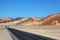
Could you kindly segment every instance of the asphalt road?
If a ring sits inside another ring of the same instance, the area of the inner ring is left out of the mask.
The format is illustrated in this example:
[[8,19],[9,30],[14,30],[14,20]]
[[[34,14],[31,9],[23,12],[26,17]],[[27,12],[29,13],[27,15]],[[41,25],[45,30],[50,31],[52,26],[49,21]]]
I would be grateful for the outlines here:
[[[33,34],[32,33],[24,32],[25,31],[17,30],[17,29],[13,29],[13,28],[7,28],[11,34],[10,35],[11,35],[11,37],[13,38],[13,40],[56,40],[52,38],[46,37],[44,36]],[[12,33],[14,36],[12,37]],[[15,37],[14,37],[15,36]]]

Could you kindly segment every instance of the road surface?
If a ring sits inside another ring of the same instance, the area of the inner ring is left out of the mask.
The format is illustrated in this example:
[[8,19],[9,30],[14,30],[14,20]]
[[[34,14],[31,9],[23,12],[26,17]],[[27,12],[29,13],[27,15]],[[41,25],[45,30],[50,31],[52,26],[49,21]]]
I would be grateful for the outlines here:
[[55,39],[43,36],[30,33],[19,30],[11,28],[7,28],[8,31],[13,39],[14,40],[55,40]]

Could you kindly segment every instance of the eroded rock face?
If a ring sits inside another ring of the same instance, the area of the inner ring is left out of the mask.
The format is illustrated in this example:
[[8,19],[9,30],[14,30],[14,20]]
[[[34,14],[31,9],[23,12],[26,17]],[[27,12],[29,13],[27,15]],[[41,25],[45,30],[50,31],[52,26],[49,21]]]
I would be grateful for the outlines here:
[[3,23],[8,22],[12,20],[12,18],[8,17],[4,17],[6,18],[1,18],[0,23]]
[[16,21],[16,20],[20,20],[23,19],[19,17],[15,18],[5,17],[0,19],[0,23],[4,23]]
[[18,25],[27,26],[34,26],[32,25],[36,26],[49,25],[60,25],[60,13],[58,14],[53,14],[46,17],[42,19],[34,17],[26,18],[22,17],[12,18],[8,17],[2,18],[0,20],[0,24],[3,23],[7,23],[7,25],[10,24]]
[[12,20],[20,20],[24,18],[25,17],[17,17]]
[[40,25],[38,26],[45,25],[60,25],[60,13],[58,14],[53,14],[48,16],[43,19],[35,18],[29,18],[17,24],[18,25],[25,25],[23,26],[27,25],[25,26],[32,25]]
[[40,19],[38,18],[29,18],[17,24],[18,25],[28,26],[35,25],[40,25]]
[[55,14],[53,15],[49,15],[51,16],[47,17],[43,20],[41,25],[60,25],[60,14]]

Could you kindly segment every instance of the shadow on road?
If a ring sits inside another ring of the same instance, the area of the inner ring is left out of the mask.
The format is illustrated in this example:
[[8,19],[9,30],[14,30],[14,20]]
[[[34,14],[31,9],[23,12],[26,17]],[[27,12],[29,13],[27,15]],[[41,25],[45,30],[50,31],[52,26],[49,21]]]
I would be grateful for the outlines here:
[[[6,28],[14,35],[15,35],[18,40],[55,40],[55,39],[43,36],[34,34],[32,33],[30,33],[23,31],[11,28]],[[11,34],[10,33],[10,35],[11,35]]]

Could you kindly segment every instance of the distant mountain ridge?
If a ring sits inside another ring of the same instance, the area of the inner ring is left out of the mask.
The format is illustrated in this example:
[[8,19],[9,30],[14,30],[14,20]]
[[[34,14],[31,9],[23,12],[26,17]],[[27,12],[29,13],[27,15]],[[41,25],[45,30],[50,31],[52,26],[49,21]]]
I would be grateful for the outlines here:
[[0,23],[5,23],[14,21],[22,19],[24,17],[16,17],[16,18],[4,17],[5,18],[0,18]]
[[23,17],[11,18],[10,17],[0,18],[0,25],[6,25],[4,24],[9,25],[7,24],[11,25],[9,24],[13,25],[14,23],[14,25],[27,26],[31,26],[35,25],[36,26],[49,25],[60,25],[60,13],[56,14],[52,14],[46,17],[41,19],[42,18],[36,17],[31,17],[27,18]]

